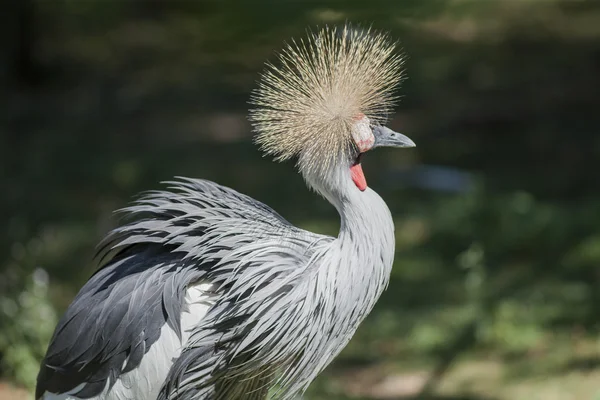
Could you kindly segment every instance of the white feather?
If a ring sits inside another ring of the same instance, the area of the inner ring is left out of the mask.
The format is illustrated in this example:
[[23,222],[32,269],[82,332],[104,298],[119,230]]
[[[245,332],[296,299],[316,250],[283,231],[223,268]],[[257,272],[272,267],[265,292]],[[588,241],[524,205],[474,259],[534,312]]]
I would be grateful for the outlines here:
[[[169,371],[174,361],[178,357],[189,338],[191,330],[199,324],[206,314],[213,303],[212,286],[207,283],[199,283],[188,287],[185,297],[186,305],[183,310],[180,320],[182,332],[182,340],[180,341],[175,331],[166,324],[162,327],[160,337],[150,348],[143,358],[139,366],[133,370],[120,376],[115,384],[110,389],[106,389],[99,395],[87,400],[129,400],[152,399],[156,398]],[[72,395],[83,389],[84,383],[67,393],[57,394],[47,392],[42,396],[42,400],[82,400]]]

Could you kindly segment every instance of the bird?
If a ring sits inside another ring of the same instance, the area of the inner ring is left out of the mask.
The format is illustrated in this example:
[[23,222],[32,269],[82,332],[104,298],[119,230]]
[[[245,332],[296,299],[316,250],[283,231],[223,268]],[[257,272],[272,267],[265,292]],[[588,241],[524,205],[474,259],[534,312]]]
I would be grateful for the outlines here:
[[126,219],[102,240],[98,248],[98,269],[79,291],[55,329],[37,377],[36,400],[113,400],[136,399],[179,400],[293,399],[303,395],[311,383],[345,347],[389,283],[395,250],[394,226],[391,212],[381,197],[368,186],[361,164],[362,155],[379,147],[414,148],[414,141],[384,125],[399,97],[395,94],[404,77],[404,55],[389,33],[348,24],[322,27],[286,44],[273,62],[268,62],[250,98],[249,119],[257,146],[276,161],[294,160],[308,188],[330,202],[340,215],[340,228],[337,237],[314,233],[296,227],[267,205],[227,187],[207,180],[177,177],[166,183],[166,188],[145,193],[121,211]]

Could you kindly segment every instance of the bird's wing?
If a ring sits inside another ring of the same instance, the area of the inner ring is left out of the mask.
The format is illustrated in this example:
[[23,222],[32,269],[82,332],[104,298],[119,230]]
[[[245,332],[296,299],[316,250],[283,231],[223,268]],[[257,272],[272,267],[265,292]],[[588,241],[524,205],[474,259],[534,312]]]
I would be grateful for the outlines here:
[[103,265],[83,287],[57,326],[38,376],[36,398],[40,398],[45,392],[58,393],[70,392],[77,397],[88,398],[100,394],[104,389],[113,385],[121,375],[135,369],[153,344],[159,339],[161,328],[166,324],[182,338],[180,321],[186,288],[195,282],[210,282],[216,293],[222,293],[241,283],[241,277],[252,279],[252,275],[237,262],[255,247],[261,248],[276,243],[286,243],[282,248],[282,255],[290,247],[291,263],[309,256],[307,244],[329,239],[297,229],[266,205],[228,188],[203,180],[183,179],[172,183],[171,191],[150,192],[124,211],[135,219],[131,222],[114,230],[101,245],[100,256],[104,261]]
[[[319,304],[316,294],[323,292],[318,283],[328,279],[314,279],[317,273],[328,273],[326,268],[321,270],[323,250],[332,242],[333,238],[298,229],[281,220],[276,214],[268,214],[274,217],[259,224],[243,222],[236,218],[232,226],[214,225],[209,234],[211,238],[202,242],[210,244],[203,248],[202,258],[219,249],[222,244],[233,240],[238,244],[233,248],[229,246],[205,276],[218,288],[219,295],[206,315],[194,329],[171,368],[157,400],[181,400],[204,399],[224,400],[235,399],[262,400],[273,385],[283,385],[277,396],[287,399],[303,391],[311,380],[313,371],[306,372],[306,358],[301,356],[304,349],[320,329],[319,324],[310,325],[312,316],[328,318],[318,310],[324,304]],[[242,207],[235,212],[246,213],[253,208]],[[248,215],[243,221],[250,221],[254,216]],[[191,251],[190,258],[197,252]]]

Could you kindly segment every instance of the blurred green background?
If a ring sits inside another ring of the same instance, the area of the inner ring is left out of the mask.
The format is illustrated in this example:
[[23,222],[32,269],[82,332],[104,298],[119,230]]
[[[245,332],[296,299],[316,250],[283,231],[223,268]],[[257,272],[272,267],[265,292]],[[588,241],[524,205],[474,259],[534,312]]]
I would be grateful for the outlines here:
[[387,291],[346,350],[311,387],[306,399],[600,400],[600,66],[600,1],[519,0],[273,1],[60,0],[8,0],[0,17],[0,184],[0,396],[1,400],[27,398],[56,320],[95,268],[92,259],[96,243],[118,222],[111,212],[126,205],[138,191],[160,188],[159,182],[177,175],[212,179],[266,202],[298,226],[335,235],[339,219],[330,205],[307,190],[291,163],[275,165],[253,146],[246,116],[249,95],[265,60],[272,60],[285,40],[304,35],[306,27],[351,21],[391,32],[408,55],[401,102],[389,125],[413,138],[419,147],[413,151],[379,151],[368,155],[363,164],[370,184],[388,203],[396,222],[397,252],[393,275]]

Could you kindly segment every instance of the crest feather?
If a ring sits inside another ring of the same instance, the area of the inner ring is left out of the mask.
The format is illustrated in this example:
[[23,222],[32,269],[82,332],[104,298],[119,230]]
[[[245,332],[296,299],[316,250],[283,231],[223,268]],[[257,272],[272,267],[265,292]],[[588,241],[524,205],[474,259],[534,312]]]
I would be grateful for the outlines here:
[[352,148],[351,129],[353,122],[363,113],[374,123],[384,123],[397,98],[393,92],[403,78],[402,69],[403,59],[396,46],[385,33],[374,32],[370,29],[358,30],[349,24],[339,28],[326,27],[315,33],[309,32],[308,38],[287,45],[278,58],[278,66],[268,63],[257,88],[250,99],[255,108],[250,111],[250,119],[256,133],[255,140],[267,154],[274,155],[277,160],[286,160],[299,155],[307,165],[300,165],[301,169],[327,168],[341,156],[349,154]]

